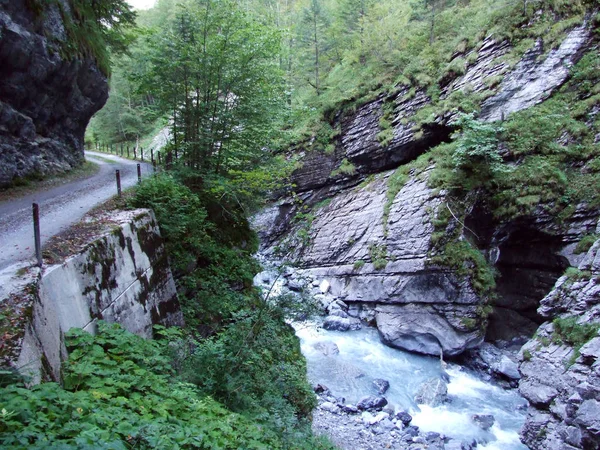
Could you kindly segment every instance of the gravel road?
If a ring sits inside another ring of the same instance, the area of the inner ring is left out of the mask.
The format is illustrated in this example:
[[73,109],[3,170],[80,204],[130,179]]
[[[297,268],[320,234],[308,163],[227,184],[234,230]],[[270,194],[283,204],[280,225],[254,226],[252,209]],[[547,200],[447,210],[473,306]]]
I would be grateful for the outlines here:
[[[40,223],[42,246],[50,238],[79,220],[91,209],[116,194],[115,170],[120,170],[122,189],[135,185],[137,178],[136,162],[108,154],[92,152],[86,152],[86,159],[100,165],[100,171],[89,178],[65,184],[46,191],[42,191],[14,200],[0,203],[0,270],[34,256],[34,242],[32,218],[32,203],[38,203],[40,207]],[[142,177],[152,174],[152,165],[142,162]]]

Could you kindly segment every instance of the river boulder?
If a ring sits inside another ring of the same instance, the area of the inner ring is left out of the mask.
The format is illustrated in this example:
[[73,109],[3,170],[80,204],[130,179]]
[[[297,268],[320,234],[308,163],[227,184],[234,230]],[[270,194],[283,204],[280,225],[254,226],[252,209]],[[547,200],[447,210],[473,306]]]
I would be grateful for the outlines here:
[[423,404],[435,407],[444,403],[447,399],[448,390],[447,383],[440,378],[431,378],[420,386],[420,387],[414,398],[417,404]]

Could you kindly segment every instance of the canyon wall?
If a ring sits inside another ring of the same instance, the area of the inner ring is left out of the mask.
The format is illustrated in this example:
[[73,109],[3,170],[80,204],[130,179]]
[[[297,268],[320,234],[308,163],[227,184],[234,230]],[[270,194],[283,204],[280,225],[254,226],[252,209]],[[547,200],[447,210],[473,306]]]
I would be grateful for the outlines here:
[[[525,344],[518,360],[509,361],[509,369],[499,374],[514,386],[520,380],[521,391],[530,403],[528,418],[522,432],[523,441],[535,449],[598,448],[600,387],[596,305],[599,301],[597,266],[598,242],[586,254],[579,249],[582,241],[598,233],[598,208],[585,202],[570,205],[570,212],[558,218],[552,211],[556,202],[539,200],[527,213],[504,217],[494,215],[485,191],[475,189],[457,200],[453,192],[435,187],[435,160],[425,158],[432,148],[451,139],[455,112],[427,109],[434,103],[425,90],[400,85],[394,94],[379,97],[351,111],[337,113],[330,127],[339,130],[334,139],[335,151],[299,150],[301,165],[292,176],[293,194],[281,196],[253,220],[263,242],[261,251],[269,260],[290,261],[296,269],[285,276],[289,289],[302,291],[307,284],[321,288],[318,298],[329,312],[323,326],[341,330],[356,329],[365,321],[377,327],[383,341],[392,346],[419,353],[467,358],[484,340],[515,349]],[[483,39],[464,74],[441,82],[441,99],[477,92],[480,109],[478,119],[484,123],[498,121],[552,98],[569,79],[573,65],[587,52],[598,52],[597,40],[586,21],[567,32],[559,45],[547,50],[540,39],[512,66],[505,57],[512,49],[510,42]],[[590,333],[583,344],[554,330],[563,322]],[[498,150],[509,167],[520,165],[524,160],[502,147]],[[589,127],[595,122],[598,108],[591,108],[580,120]],[[568,170],[586,170],[585,155]],[[566,130],[556,144],[565,148],[571,138]],[[382,129],[382,117],[391,124],[391,129]],[[447,239],[451,244],[441,248],[439,242]]]
[[0,0],[0,187],[8,186],[20,179],[66,171],[83,163],[84,131],[92,115],[104,105],[108,97],[108,84],[106,75],[100,71],[93,57],[73,57],[65,54],[65,48],[73,47],[65,27],[64,16],[71,14],[68,1],[40,3],[43,7],[41,11],[33,12],[32,3],[26,0]]

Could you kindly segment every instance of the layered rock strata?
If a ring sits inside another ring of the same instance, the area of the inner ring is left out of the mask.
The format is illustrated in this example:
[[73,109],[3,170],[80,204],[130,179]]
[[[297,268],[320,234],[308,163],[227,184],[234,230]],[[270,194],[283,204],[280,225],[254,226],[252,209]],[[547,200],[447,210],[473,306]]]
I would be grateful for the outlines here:
[[[532,449],[596,449],[600,446],[600,241],[598,239],[585,255],[578,268],[559,278],[551,292],[541,302],[539,312],[547,321],[538,330],[535,337],[522,348],[520,368],[523,377],[519,388],[522,394],[530,403],[527,419],[521,433],[524,442]],[[596,232],[600,232],[600,224]]]
[[[417,117],[431,105],[431,99],[419,89],[400,88],[396,94],[386,98],[379,98],[338,119],[341,135],[335,139],[335,151],[329,154],[316,151],[303,153],[303,165],[292,176],[295,187],[295,197],[281,199],[255,219],[265,254],[292,259],[309,279],[331,283],[331,295],[345,303],[356,317],[368,318],[376,324],[384,341],[399,348],[429,354],[457,355],[481,343],[487,327],[489,338],[509,341],[519,334],[531,334],[542,320],[536,311],[540,300],[569,265],[578,262],[572,250],[580,238],[595,227],[596,212],[582,208],[560,227],[540,208],[539,214],[508,223],[498,223],[489,218],[484,205],[466,198],[466,220],[462,224],[457,217],[450,217],[446,232],[461,228],[457,242],[468,241],[500,272],[497,289],[499,298],[487,322],[486,297],[475,289],[470,274],[472,267],[466,267],[467,274],[458,275],[454,268],[434,264],[437,249],[432,239],[438,214],[446,208],[454,215],[448,204],[448,194],[428,188],[429,169],[410,175],[398,193],[388,186],[392,168],[410,162],[433,146],[448,139],[452,131],[450,114],[433,117],[416,132]],[[488,98],[483,104],[482,119],[493,120],[543,101],[568,78],[568,69],[580,58],[592,38],[589,29],[585,24],[568,32],[561,46],[543,55],[539,41],[512,70],[503,58],[511,49],[509,44],[487,38],[477,50],[477,57],[462,76],[445,81],[441,96],[446,99],[462,91],[476,92]],[[391,101],[392,107],[392,138],[384,146],[380,141],[380,120]],[[495,86],[489,81],[505,74],[505,82]],[[335,170],[343,163],[352,165],[354,170]]]

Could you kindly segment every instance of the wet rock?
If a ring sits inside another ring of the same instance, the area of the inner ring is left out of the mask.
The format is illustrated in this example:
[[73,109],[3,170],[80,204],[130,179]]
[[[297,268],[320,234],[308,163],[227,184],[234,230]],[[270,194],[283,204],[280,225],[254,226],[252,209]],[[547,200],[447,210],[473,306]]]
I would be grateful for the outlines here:
[[358,402],[357,407],[360,410],[366,411],[371,410],[380,410],[388,404],[387,400],[383,397],[378,397],[368,396],[364,397]]
[[288,280],[287,285],[288,289],[295,292],[302,292],[304,288],[304,284],[301,281],[297,280],[292,279]]
[[403,411],[396,413],[396,418],[400,421],[401,421],[404,426],[408,426],[412,420],[413,419],[411,415],[407,412]]
[[483,430],[486,431],[490,429],[494,424],[495,423],[495,419],[493,415],[489,414],[476,414],[471,417],[472,421],[479,427]]
[[372,383],[379,394],[385,394],[389,388],[390,387],[390,383],[386,380],[382,379],[374,379]]
[[347,405],[342,406],[342,410],[346,413],[351,414],[356,414],[360,411],[359,410],[356,406],[349,404]]
[[395,409],[393,405],[388,403],[382,410],[384,412],[388,413],[390,417],[394,417],[395,413]]
[[462,357],[461,361],[466,365],[474,369],[491,375],[501,379],[510,380],[519,380],[521,376],[518,370],[518,365],[513,359],[516,352],[509,352],[509,350],[501,349],[490,343],[484,342],[479,348],[471,350]]
[[360,330],[362,327],[361,321],[359,319],[348,317],[331,316],[327,316],[323,323],[323,328],[333,331],[349,331]]
[[413,439],[412,438],[419,435],[419,427],[415,426],[408,426],[404,431],[403,436],[409,438]]
[[375,415],[367,411],[364,411],[361,416],[362,421],[365,425],[370,426],[374,425],[382,421],[383,420],[388,418],[388,414],[383,412],[380,412]]
[[313,344],[313,348],[319,351],[325,355],[326,356],[331,356],[339,354],[339,349],[337,345],[333,342],[331,341],[320,341]]
[[514,380],[520,380],[521,376],[518,370],[518,366],[516,362],[507,357],[508,356],[503,355],[498,365],[494,368],[496,372],[504,376],[509,379]]
[[384,418],[378,423],[376,427],[375,432],[379,434],[388,433],[392,431],[393,430],[397,429],[396,425],[391,421],[390,422],[389,418]]
[[334,413],[338,413],[340,409],[337,405],[331,402],[323,402],[319,407],[324,410]]
[[[449,356],[457,355],[472,347],[479,345],[483,339],[478,331],[464,333],[457,329],[431,305],[409,304],[407,305],[382,305],[377,308],[376,320],[382,341],[390,346],[417,353],[438,356],[442,353]],[[473,296],[472,301],[477,303],[477,297]]]
[[439,378],[432,378],[421,385],[415,397],[416,404],[425,404],[431,406],[437,406],[443,403],[447,400],[447,396],[448,390],[446,382]]
[[330,392],[329,388],[321,384],[317,384],[313,389],[315,393],[320,394],[329,394]]

